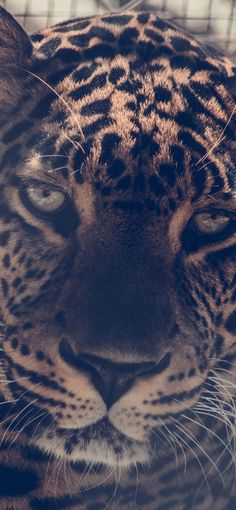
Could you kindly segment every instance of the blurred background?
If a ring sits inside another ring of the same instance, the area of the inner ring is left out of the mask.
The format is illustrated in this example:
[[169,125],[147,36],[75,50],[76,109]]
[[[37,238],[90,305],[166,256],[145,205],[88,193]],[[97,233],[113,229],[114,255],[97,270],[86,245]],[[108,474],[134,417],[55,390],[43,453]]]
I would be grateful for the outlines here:
[[69,18],[80,17],[122,9],[130,8],[154,11],[164,18],[173,20],[175,24],[182,26],[198,38],[211,44],[219,48],[236,60],[236,0],[120,0],[0,0],[0,5],[2,5],[18,18],[20,22],[29,32],[33,32],[39,29]]

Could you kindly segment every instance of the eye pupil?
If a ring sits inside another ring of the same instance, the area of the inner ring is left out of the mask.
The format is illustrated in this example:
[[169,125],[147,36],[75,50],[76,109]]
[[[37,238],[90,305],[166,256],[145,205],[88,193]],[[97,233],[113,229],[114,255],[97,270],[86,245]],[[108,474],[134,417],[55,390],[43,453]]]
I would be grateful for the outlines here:
[[50,195],[50,191],[45,189],[42,191],[42,194],[44,198],[48,198]]
[[38,184],[33,184],[25,188],[25,197],[28,204],[33,207],[37,210],[43,213],[48,214],[56,213],[63,208],[66,202],[66,197],[64,193],[60,190],[52,188],[52,187],[36,183]]
[[201,212],[203,213],[196,214],[194,218],[194,222],[196,230],[200,233],[205,235],[209,235],[218,234],[226,230],[230,222],[230,218],[226,214],[222,214],[215,212]]

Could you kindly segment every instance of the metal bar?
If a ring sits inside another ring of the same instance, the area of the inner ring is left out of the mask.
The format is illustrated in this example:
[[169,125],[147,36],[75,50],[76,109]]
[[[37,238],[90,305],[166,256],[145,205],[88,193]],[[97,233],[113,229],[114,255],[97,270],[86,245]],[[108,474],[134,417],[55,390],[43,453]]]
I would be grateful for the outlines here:
[[54,11],[55,4],[54,0],[48,0],[47,18],[47,25],[49,26],[51,23],[52,17],[53,19]]
[[231,5],[230,14],[228,20],[228,24],[226,37],[225,46],[227,50],[232,42],[232,40],[231,36],[233,28],[233,24],[235,21],[236,3],[236,1],[235,0],[231,0]]
[[[42,0],[45,7],[42,12],[32,11],[32,0],[11,0],[11,6],[22,6],[22,10],[19,7],[17,16],[25,27],[27,22],[27,28],[31,24],[30,20],[36,20],[38,26],[43,23],[44,17],[46,26],[52,24],[55,15],[58,19],[66,19],[75,17],[79,15],[80,5],[85,13],[88,6],[88,15],[98,12],[99,7],[106,11],[141,8],[148,9],[160,13],[163,18],[171,20],[182,26],[186,26],[196,36],[202,40],[210,40],[215,43],[228,50],[232,49],[235,42],[236,6],[236,0],[205,0],[205,6],[204,10],[205,14],[198,9],[197,0],[100,0],[95,1],[89,0],[76,0],[61,0],[61,3],[51,0]],[[0,4],[8,8],[8,0],[0,0]],[[217,10],[219,6],[223,16],[217,15]],[[225,9],[222,9],[222,5],[225,5]],[[56,8],[57,4],[61,7]]]

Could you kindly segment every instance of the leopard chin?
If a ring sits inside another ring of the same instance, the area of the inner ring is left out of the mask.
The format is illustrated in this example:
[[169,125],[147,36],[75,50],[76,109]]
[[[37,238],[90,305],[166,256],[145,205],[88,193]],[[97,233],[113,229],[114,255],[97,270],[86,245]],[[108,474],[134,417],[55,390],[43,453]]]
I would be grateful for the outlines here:
[[115,429],[108,426],[105,419],[98,423],[82,429],[68,429],[50,430],[50,433],[44,432],[42,436],[33,439],[32,444],[47,454],[53,455],[57,458],[64,459],[70,462],[83,462],[89,464],[101,464],[110,467],[129,468],[138,464],[145,464],[150,463],[152,454],[149,442],[142,442],[130,439],[126,436]]

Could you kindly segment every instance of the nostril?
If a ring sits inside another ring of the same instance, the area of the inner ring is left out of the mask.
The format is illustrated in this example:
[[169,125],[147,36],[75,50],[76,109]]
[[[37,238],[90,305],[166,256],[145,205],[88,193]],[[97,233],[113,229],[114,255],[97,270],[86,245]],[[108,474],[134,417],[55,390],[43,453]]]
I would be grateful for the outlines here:
[[81,353],[78,355],[74,352],[66,338],[63,338],[60,343],[59,350],[61,357],[66,363],[80,371],[84,372],[89,376],[95,387],[102,397],[108,409],[128,391],[133,384],[136,378],[140,377],[156,375],[161,373],[168,368],[171,358],[171,353],[167,352],[158,362],[128,363],[118,363],[93,355],[86,353]]

